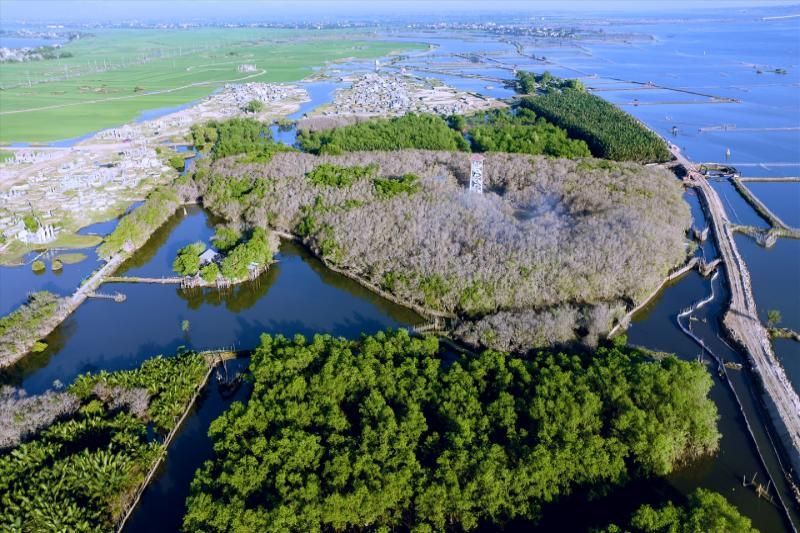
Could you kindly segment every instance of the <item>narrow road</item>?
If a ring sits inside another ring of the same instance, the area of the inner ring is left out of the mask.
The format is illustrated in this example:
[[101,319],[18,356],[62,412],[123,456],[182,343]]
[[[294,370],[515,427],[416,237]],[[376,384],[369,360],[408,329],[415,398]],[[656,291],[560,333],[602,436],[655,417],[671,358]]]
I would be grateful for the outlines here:
[[717,193],[691,163],[673,146],[672,153],[687,172],[686,182],[697,189],[708,208],[720,255],[724,263],[728,286],[731,293],[729,307],[723,319],[724,324],[729,333],[745,350],[752,364],[753,371],[759,377],[764,390],[765,401],[781,440],[789,456],[796,478],[800,472],[800,398],[787,377],[783,368],[774,353],[766,330],[759,318],[752,290],[749,271],[737,248],[725,209]]

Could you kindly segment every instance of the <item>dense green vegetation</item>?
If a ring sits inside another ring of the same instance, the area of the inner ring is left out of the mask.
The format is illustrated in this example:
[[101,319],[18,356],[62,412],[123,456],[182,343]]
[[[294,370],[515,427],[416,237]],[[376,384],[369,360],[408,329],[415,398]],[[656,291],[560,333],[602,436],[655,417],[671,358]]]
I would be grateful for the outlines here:
[[703,366],[668,357],[658,362],[635,350],[622,348],[601,349],[591,357],[543,353],[531,361],[491,351],[446,365],[440,363],[437,338],[411,338],[403,331],[349,341],[320,335],[311,340],[264,336],[250,363],[255,387],[247,405],[236,403],[209,428],[217,457],[203,466],[194,479],[183,526],[190,531],[302,531],[391,528],[419,530],[473,529],[481,522],[498,525],[512,518],[537,519],[541,505],[583,486],[602,490],[636,476],[668,474],[685,460],[714,451],[717,447],[716,408],[707,396],[712,381]]
[[757,533],[749,518],[744,516],[720,494],[704,489],[697,489],[689,498],[686,506],[676,506],[671,502],[657,509],[645,504],[637,510],[628,525],[624,529],[612,524],[606,529],[606,533],[619,533],[623,531],[649,533]]
[[37,259],[38,260],[34,260],[31,264],[31,268],[33,272],[35,272],[40,273],[45,271],[46,269],[46,265],[44,261]]
[[150,193],[142,205],[122,218],[115,229],[98,248],[98,256],[105,258],[109,258],[121,251],[131,251],[144,244],[153,232],[163,224],[173,214],[180,204],[180,200],[174,189],[168,185],[157,189]]
[[670,160],[670,154],[666,144],[660,137],[648,129],[630,115],[601,98],[583,91],[567,90],[560,92],[550,92],[546,95],[527,97],[522,100],[521,106],[534,111],[537,115],[566,130],[571,138],[584,140],[594,156],[619,161],[658,162]]
[[247,278],[252,264],[260,268],[272,261],[273,256],[277,249],[277,244],[272,236],[262,228],[255,228],[251,233],[250,238],[232,248],[222,260],[220,266],[220,272],[226,278],[232,280],[241,280]]
[[345,167],[323,163],[305,175],[314,186],[323,186],[341,188],[345,188],[350,186],[357,181],[366,177],[374,176],[377,170],[376,165]]
[[203,242],[198,241],[190,244],[180,249],[172,265],[173,271],[182,276],[192,276],[196,274],[200,271],[200,255],[207,249]]
[[215,234],[212,238],[215,248],[221,252],[225,252],[233,248],[238,243],[241,238],[241,233],[236,229],[227,225],[220,225],[216,227]]
[[409,149],[443,150],[452,151],[465,151],[469,149],[468,144],[460,134],[449,127],[446,121],[437,116],[428,114],[408,114],[403,116],[389,119],[376,119],[329,130],[311,132],[306,130],[301,130],[297,137],[299,145],[305,151],[317,154],[327,154],[334,155],[352,151],[396,150]]
[[10,354],[15,353],[30,343],[34,339],[40,336],[39,332],[55,314],[58,307],[58,296],[46,291],[31,293],[26,303],[7,315],[0,318],[0,354]]
[[[0,453],[0,529],[11,531],[109,531],[114,529],[152,465],[166,451],[161,443],[148,438],[148,423],[163,433],[172,429],[208,368],[202,357],[194,354],[181,354],[173,358],[155,358],[144,363],[140,369],[78,377],[66,392],[49,396],[47,402],[37,402],[38,408],[56,412],[49,425],[21,444]],[[5,408],[30,408],[31,402],[7,396],[10,402]]]
[[373,184],[378,197],[386,199],[391,198],[399,194],[412,194],[416,192],[420,189],[420,177],[412,173],[408,173],[398,178],[383,178],[377,177],[373,179]]
[[268,160],[274,152],[284,150],[289,148],[272,141],[269,125],[250,118],[234,118],[223,121],[212,121],[202,125],[197,124],[192,126],[191,133],[193,143],[198,150],[210,153],[213,159],[217,159],[240,154],[246,154],[248,159],[257,161]]
[[473,150],[479,152],[503,152],[573,158],[592,156],[585,141],[570,139],[564,130],[548,122],[528,109],[522,107],[516,113],[507,109],[497,110],[471,117],[469,132]]
[[519,93],[525,94],[558,92],[568,90],[585,91],[585,88],[579,80],[573,79],[565,79],[554,76],[548,71],[538,74],[525,71],[519,71],[514,82],[514,88]]

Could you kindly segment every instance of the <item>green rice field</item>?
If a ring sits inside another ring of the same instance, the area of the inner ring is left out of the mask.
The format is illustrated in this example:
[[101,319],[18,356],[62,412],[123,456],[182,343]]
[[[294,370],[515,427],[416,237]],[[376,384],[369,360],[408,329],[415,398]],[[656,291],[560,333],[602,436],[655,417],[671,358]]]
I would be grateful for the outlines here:
[[[356,58],[371,59],[414,48],[414,45],[374,40],[369,34],[340,31],[208,28],[185,30],[98,30],[95,35],[67,43],[61,51],[71,53],[72,57],[49,60],[2,64],[0,68],[0,142],[46,142],[80,136],[96,130],[130,122],[144,110],[180,105],[204,97],[220,86],[233,81],[296,82],[312,74],[314,66],[322,66],[327,62]],[[238,66],[245,63],[257,65],[256,73],[238,72]]]

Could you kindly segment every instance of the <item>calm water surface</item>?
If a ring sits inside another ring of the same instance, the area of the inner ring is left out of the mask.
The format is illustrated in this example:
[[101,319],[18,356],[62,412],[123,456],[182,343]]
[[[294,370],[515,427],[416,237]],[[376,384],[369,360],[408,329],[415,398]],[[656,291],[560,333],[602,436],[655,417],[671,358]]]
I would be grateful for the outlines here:
[[[200,349],[231,347],[246,349],[256,346],[261,333],[301,334],[328,333],[350,337],[423,321],[415,313],[380,298],[348,279],[333,273],[293,243],[284,243],[275,265],[257,280],[221,292],[214,289],[182,290],[173,285],[121,283],[106,285],[105,290],[122,292],[128,297],[122,304],[107,300],[88,300],[46,339],[49,346],[44,352],[29,356],[4,376],[4,380],[21,386],[31,393],[38,393],[50,388],[56,379],[68,384],[81,372],[132,368],[153,355],[174,353],[179,346]],[[167,276],[174,253],[182,246],[210,233],[211,226],[203,210],[195,207],[183,215],[181,210],[121,270],[127,274]],[[189,320],[189,332],[182,332],[182,320]]]
[[[674,24],[618,25],[610,29],[656,35],[653,40],[633,43],[583,43],[579,46],[553,46],[552,42],[529,42],[525,52],[548,58],[543,63],[513,56],[513,46],[493,38],[412,34],[407,40],[434,42],[438,52],[488,52],[537,71],[548,69],[560,76],[579,77],[600,95],[619,104],[665,136],[676,125],[676,141],[694,161],[724,160],[725,149],[731,148],[731,161],[746,175],[777,176],[794,174],[800,166],[800,132],[785,130],[748,132],[742,128],[789,128],[797,125],[799,69],[791,68],[786,76],[764,72],[766,66],[790,67],[800,53],[797,20],[767,22],[749,21],[714,26],[686,23],[678,34]],[[86,303],[47,339],[51,348],[24,361],[3,377],[34,393],[46,390],[56,378],[66,382],[82,371],[133,367],[156,353],[172,353],[180,345],[198,348],[255,346],[261,331],[286,334],[324,332],[350,336],[421,320],[413,313],[379,298],[344,277],[333,274],[295,245],[283,244],[278,264],[256,281],[221,294],[214,290],[183,292],[172,286],[123,284],[112,286],[129,296],[124,304],[93,300]],[[739,399],[709,365],[715,382],[711,393],[720,411],[721,447],[716,456],[700,460],[668,478],[637,483],[590,504],[580,495],[547,509],[542,528],[599,526],[625,515],[643,502],[657,502],[687,494],[700,485],[723,493],[764,532],[788,529],[778,509],[741,486],[741,476],[781,479],[763,424],[754,424],[755,445],[739,410],[740,403],[752,422],[761,420],[748,371],[728,372]],[[132,530],[177,529],[193,470],[212,453],[205,433],[209,424],[228,404],[211,389],[182,430],[156,483],[147,492],[130,525]],[[741,235],[736,240],[751,271],[760,313],[775,307],[782,312],[785,325],[798,328],[800,242],[780,240],[773,249],[765,250]],[[674,325],[677,312],[710,293],[713,284],[693,272],[667,287],[656,300],[635,317],[628,338],[636,344],[695,360],[701,350]],[[177,249],[196,240],[208,241],[214,224],[199,208],[188,208],[185,216],[181,211],[121,270],[125,275],[168,276]],[[718,321],[728,296],[719,280],[715,283],[716,299],[697,313],[692,327],[724,360],[743,361],[722,339]],[[733,220],[762,227],[767,225],[728,183],[715,183]],[[739,99],[739,104],[698,104],[704,97],[660,89],[643,89],[629,81],[651,81],[666,86]],[[327,81],[307,84],[312,100],[290,118],[296,118],[331,98],[338,83]],[[510,94],[503,88],[486,89],[488,81],[439,74],[440,78],[462,89],[498,96]],[[775,347],[793,380],[800,379],[797,343],[776,341]],[[696,196],[685,194],[699,229],[706,225]],[[717,255],[712,243],[704,243],[700,252],[709,260]],[[504,71],[494,66],[480,72],[499,77]],[[757,457],[756,444],[765,454],[766,468]],[[182,332],[180,323],[189,319],[189,332]],[[421,65],[418,57],[412,57],[408,66]]]
[[778,217],[786,224],[795,228],[800,228],[800,182],[757,182],[749,181],[744,183],[747,188],[773,212]]

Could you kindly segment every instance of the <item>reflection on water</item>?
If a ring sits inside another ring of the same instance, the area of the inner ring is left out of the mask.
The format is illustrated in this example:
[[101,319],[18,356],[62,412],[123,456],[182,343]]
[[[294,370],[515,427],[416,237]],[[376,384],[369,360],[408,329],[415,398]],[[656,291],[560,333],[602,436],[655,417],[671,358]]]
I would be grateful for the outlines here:
[[[652,42],[581,42],[580,46],[543,40],[525,44],[525,54],[548,57],[545,63],[513,55],[514,47],[489,36],[444,36],[426,32],[404,36],[406,40],[434,42],[438,53],[486,52],[511,56],[520,68],[580,78],[599,95],[619,104],[635,100],[653,105],[623,107],[665,136],[677,126],[675,141],[690,158],[698,161],[723,160],[726,148],[731,148],[731,162],[747,175],[785,175],[795,167],[761,165],[766,162],[799,163],[800,132],[788,130],[746,132],[745,128],[783,128],[796,126],[796,89],[800,71],[791,68],[788,75],[758,74],[753,64],[789,65],[800,52],[793,21],[747,21],[714,25],[684,24],[679,33],[671,23],[613,24],[606,30],[656,35]],[[350,336],[420,320],[413,313],[378,297],[344,277],[336,275],[295,245],[284,243],[278,264],[255,282],[220,292],[208,289],[185,292],[170,286],[120,284],[114,287],[129,296],[124,304],[93,300],[86,303],[47,339],[50,347],[43,353],[30,356],[4,377],[35,393],[49,387],[55,378],[68,383],[77,373],[92,369],[130,368],[156,353],[172,353],[180,345],[202,348],[255,346],[262,331],[311,334],[318,331]],[[740,485],[742,476],[767,479],[734,397],[710,365],[715,384],[711,393],[720,411],[721,451],[665,479],[635,483],[591,504],[581,495],[545,510],[545,531],[573,524],[600,526],[627,514],[641,503],[675,499],[701,485],[721,492],[766,532],[787,529],[778,510]],[[133,530],[174,529],[180,524],[185,494],[194,469],[211,452],[205,433],[208,424],[226,405],[211,391],[175,442],[163,475],[147,493],[130,526]],[[755,295],[762,317],[771,307],[781,310],[785,325],[800,329],[800,242],[780,240],[772,250],[763,250],[747,237],[737,236],[737,243],[752,273]],[[628,337],[632,343],[694,359],[700,350],[675,324],[676,313],[709,293],[711,284],[693,272],[671,284],[635,318]],[[120,272],[130,275],[169,276],[176,251],[193,240],[207,240],[214,229],[201,210],[191,207],[185,216],[179,211]],[[724,359],[743,361],[721,338],[719,319],[728,296],[720,284],[715,301],[699,312],[691,327]],[[765,228],[766,224],[727,182],[714,183],[732,220]],[[699,97],[663,90],[648,90],[625,79],[693,89],[741,100],[739,104],[698,105],[687,101]],[[495,83],[443,74],[419,73],[437,77],[459,89],[506,97],[511,92]],[[305,84],[312,99],[289,118],[294,120],[330,99],[340,83],[325,81]],[[776,350],[796,384],[800,373],[800,356],[794,341],[775,341]],[[756,412],[749,372],[729,372],[745,410],[751,415]],[[769,450],[769,443],[758,416],[750,416],[759,448]],[[763,191],[758,195],[781,216],[792,219],[792,213]],[[697,198],[686,193],[698,229],[705,225]],[[479,72],[509,79],[512,73],[491,67]],[[701,246],[707,260],[717,256],[712,242]],[[767,467],[776,479],[775,459],[767,453]],[[189,319],[189,331],[184,335],[179,323]],[[410,66],[421,65],[418,54],[412,54]],[[735,123],[739,132],[717,127]],[[281,142],[294,142],[287,132]]]
[[54,272],[50,267],[52,259],[62,252],[49,252],[40,258],[45,261],[47,268],[44,272],[33,272],[30,263],[42,254],[38,252],[31,252],[23,258],[24,264],[12,267],[0,266],[0,316],[9,313],[27,301],[28,294],[45,290],[61,296],[71,294],[79,285],[81,281],[100,265],[93,248],[81,250],[69,250],[64,253],[82,253],[87,256],[86,260],[73,264],[65,264],[62,270]]
[[[170,285],[121,283],[108,285],[107,289],[123,292],[128,298],[122,303],[105,300],[88,300],[46,339],[50,346],[44,352],[27,357],[4,374],[4,381],[22,385],[30,394],[47,390],[57,378],[66,384],[80,373],[102,369],[114,370],[134,367],[153,355],[174,353],[180,345],[200,350],[227,347],[245,349],[255,347],[262,332],[311,335],[320,332],[349,337],[422,321],[415,313],[373,295],[351,280],[328,271],[294,244],[284,243],[278,258],[279,262],[257,280],[223,291],[215,289],[197,289],[187,292]],[[185,334],[180,327],[183,320],[189,320],[189,331]]]
[[202,241],[206,246],[210,246],[210,238],[214,233],[214,226],[217,221],[212,217],[207,216],[205,212],[197,205],[189,205],[180,208],[157,230],[153,234],[145,245],[131,258],[124,263],[118,271],[118,275],[123,276],[154,277],[166,277],[175,276],[172,266],[178,252],[182,247],[197,241]]

